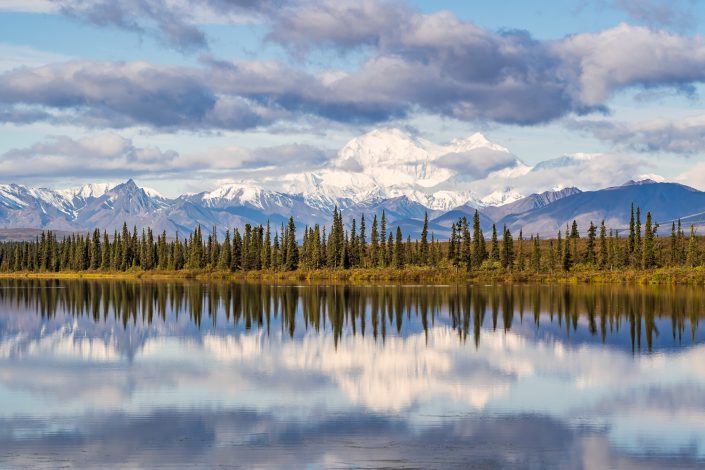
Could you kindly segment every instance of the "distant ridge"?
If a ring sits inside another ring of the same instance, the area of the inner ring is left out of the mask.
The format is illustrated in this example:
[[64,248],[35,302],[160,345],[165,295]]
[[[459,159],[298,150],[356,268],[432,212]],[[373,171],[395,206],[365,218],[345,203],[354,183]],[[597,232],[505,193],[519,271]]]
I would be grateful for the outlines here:
[[[93,186],[88,193],[80,189],[60,192],[44,188],[36,189],[14,184],[0,186],[0,228],[11,238],[32,238],[42,229],[52,229],[64,233],[89,231],[97,227],[110,232],[121,229],[123,223],[140,228],[147,227],[170,234],[191,232],[198,225],[206,227],[217,226],[222,234],[228,228],[241,227],[245,224],[282,224],[292,215],[300,225],[330,224],[331,209],[326,205],[312,205],[302,194],[289,194],[244,185],[228,185],[211,192],[186,195],[171,199],[139,186],[132,180],[110,187]],[[603,218],[609,228],[624,228],[628,222],[630,205],[634,204],[652,212],[655,221],[663,225],[681,217],[684,224],[705,225],[705,193],[681,184],[643,180],[595,191],[581,191],[575,187],[533,194],[505,205],[483,207],[468,203],[444,210],[430,208],[404,195],[356,202],[347,198],[341,201],[341,207],[346,223],[362,214],[370,218],[385,212],[390,226],[401,225],[407,235],[418,236],[424,216],[427,212],[434,232],[438,237],[447,238],[452,224],[461,217],[472,218],[475,210],[480,210],[483,229],[488,230],[494,222],[500,227],[505,225],[514,232],[521,230],[526,234],[538,233],[542,236],[553,236],[568,223],[575,219],[583,229],[592,221],[598,224]],[[75,194],[85,194],[78,199]]]

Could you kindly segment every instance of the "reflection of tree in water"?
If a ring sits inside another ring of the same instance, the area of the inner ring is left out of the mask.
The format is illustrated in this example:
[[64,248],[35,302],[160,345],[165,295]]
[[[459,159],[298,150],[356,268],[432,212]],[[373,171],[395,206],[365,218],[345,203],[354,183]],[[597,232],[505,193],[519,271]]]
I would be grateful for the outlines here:
[[295,286],[240,283],[217,283],[102,281],[4,280],[0,285],[0,304],[35,310],[40,315],[51,318],[61,311],[75,316],[89,316],[95,323],[115,319],[125,328],[138,322],[149,324],[185,315],[200,329],[204,320],[213,327],[223,321],[248,329],[265,329],[268,334],[276,323],[287,336],[294,337],[297,331],[331,331],[337,344],[343,335],[371,334],[382,341],[390,334],[402,335],[406,325],[428,331],[439,319],[458,332],[459,341],[466,342],[471,325],[474,344],[479,347],[482,328],[510,330],[518,325],[525,327],[533,324],[536,330],[554,325],[567,336],[585,332],[603,342],[626,327],[632,351],[651,351],[663,328],[670,324],[673,344],[681,344],[685,338],[695,341],[701,316],[705,310],[705,292],[688,287],[636,286],[543,286],[535,285],[491,286],[457,285],[444,287],[432,286],[399,286],[313,285]]

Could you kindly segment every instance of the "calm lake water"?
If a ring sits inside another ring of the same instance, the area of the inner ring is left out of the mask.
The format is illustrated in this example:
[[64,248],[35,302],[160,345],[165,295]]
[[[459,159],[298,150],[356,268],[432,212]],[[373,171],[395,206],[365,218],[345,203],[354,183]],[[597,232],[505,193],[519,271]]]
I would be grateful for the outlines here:
[[594,286],[368,286],[102,282],[14,281],[0,281],[0,468],[64,467],[423,468],[585,468],[705,468],[705,293],[701,288]]

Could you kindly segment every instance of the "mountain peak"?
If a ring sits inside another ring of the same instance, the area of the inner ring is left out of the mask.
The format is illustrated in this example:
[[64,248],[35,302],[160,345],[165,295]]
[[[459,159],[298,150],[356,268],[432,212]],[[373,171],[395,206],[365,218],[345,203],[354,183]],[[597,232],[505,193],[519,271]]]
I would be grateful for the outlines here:
[[646,185],[651,184],[655,184],[659,182],[649,178],[643,178],[645,179],[630,180],[624,183],[622,186]]
[[70,200],[76,198],[85,200],[86,199],[100,197],[111,189],[116,186],[116,183],[89,183],[79,186],[56,191]]
[[477,132],[466,138],[458,138],[452,140],[449,146],[452,151],[459,153],[478,149],[482,148],[489,149],[496,151],[510,153],[507,148],[491,141],[483,134],[479,132]]

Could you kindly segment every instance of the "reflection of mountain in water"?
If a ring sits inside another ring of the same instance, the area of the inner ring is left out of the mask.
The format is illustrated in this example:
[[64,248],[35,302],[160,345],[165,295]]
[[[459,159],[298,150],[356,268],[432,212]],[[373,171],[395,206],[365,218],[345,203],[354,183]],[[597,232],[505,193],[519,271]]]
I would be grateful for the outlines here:
[[[285,455],[293,444],[304,462],[315,462],[325,452],[324,466],[357,462],[363,450],[372,467],[395,457],[402,468],[412,462],[425,466],[458,466],[458,455],[509,468],[505,447],[509,442],[519,467],[568,467],[575,457],[591,468],[687,466],[705,457],[701,443],[705,442],[705,374],[693,364],[705,363],[705,352],[697,326],[703,294],[694,289],[664,289],[585,286],[546,287],[532,286],[479,287],[475,286],[278,286],[254,284],[4,281],[0,290],[0,399],[0,443],[0,465],[16,466],[12,457],[37,444],[46,452],[89,466],[100,460],[110,462],[121,445],[137,450],[132,459],[136,467],[170,463],[154,459],[179,440],[199,455],[188,453],[179,461],[200,467],[232,460],[235,447],[239,465],[295,466]],[[407,461],[411,447],[424,450]],[[660,354],[632,354],[636,351],[656,351]]]

